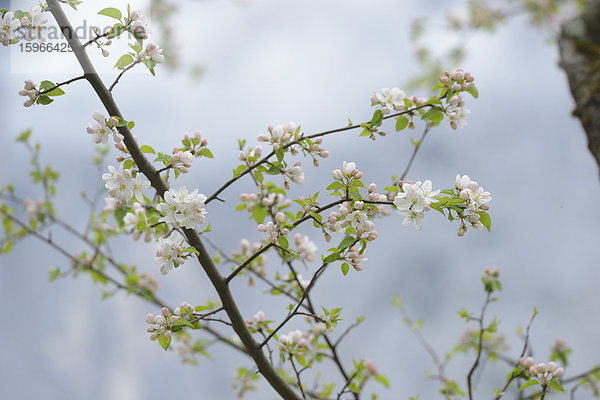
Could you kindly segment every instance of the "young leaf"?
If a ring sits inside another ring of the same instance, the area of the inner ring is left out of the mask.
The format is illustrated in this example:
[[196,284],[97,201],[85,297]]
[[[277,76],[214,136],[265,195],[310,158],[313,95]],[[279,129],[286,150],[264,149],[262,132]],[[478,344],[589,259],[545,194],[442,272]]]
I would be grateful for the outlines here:
[[168,350],[171,341],[171,337],[165,337],[164,333],[161,333],[158,338],[158,341],[161,346],[165,351]]
[[409,120],[406,116],[401,116],[397,118],[395,129],[396,127],[396,131],[400,131],[404,129],[408,126]]
[[146,145],[142,145],[141,148],[142,152],[146,153],[155,154],[156,154],[154,149],[150,146]]
[[519,391],[521,391],[526,388],[532,386],[533,386],[539,383],[537,380],[532,378],[533,379],[530,379],[522,385],[519,389]]
[[119,69],[123,69],[134,61],[132,56],[130,54],[126,54],[122,56],[121,56],[115,65],[115,67]]
[[122,15],[121,11],[115,8],[110,8],[110,7],[102,10],[97,14],[102,15],[117,19],[118,20],[122,19]]
[[481,222],[484,227],[489,231],[491,231],[491,219],[488,213],[484,211],[478,211],[478,213],[480,217],[479,222]]

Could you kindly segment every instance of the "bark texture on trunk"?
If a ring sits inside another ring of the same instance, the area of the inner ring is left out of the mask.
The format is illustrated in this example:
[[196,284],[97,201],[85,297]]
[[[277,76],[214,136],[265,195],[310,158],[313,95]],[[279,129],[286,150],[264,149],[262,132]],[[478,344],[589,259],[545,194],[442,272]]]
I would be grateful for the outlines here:
[[590,0],[582,14],[576,18],[566,23],[562,28],[558,41],[560,52],[560,66],[566,71],[572,95],[575,101],[576,107],[573,113],[580,120],[588,138],[588,147],[600,167],[600,0]]

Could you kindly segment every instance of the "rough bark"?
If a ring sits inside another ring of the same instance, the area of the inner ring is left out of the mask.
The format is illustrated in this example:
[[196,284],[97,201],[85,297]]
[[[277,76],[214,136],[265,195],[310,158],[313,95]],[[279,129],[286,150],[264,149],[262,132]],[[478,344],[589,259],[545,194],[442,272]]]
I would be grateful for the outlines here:
[[566,71],[572,95],[575,101],[576,107],[573,113],[580,120],[588,138],[588,147],[600,167],[600,0],[590,0],[585,9],[578,17],[568,22],[562,27],[558,42],[560,51],[560,66]]

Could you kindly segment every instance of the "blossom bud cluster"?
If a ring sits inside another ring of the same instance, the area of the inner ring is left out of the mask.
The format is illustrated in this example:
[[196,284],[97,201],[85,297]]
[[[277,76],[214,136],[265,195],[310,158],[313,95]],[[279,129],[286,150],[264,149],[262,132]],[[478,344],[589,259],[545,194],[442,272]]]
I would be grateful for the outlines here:
[[163,50],[157,45],[153,43],[147,43],[145,51],[140,54],[140,57],[145,58],[157,64],[164,63],[164,55],[162,54]]
[[200,224],[204,223],[206,219],[205,214],[207,213],[204,207],[206,199],[206,195],[199,194],[197,188],[189,194],[186,186],[182,186],[179,190],[172,188],[164,194],[164,202],[157,205],[157,210],[165,215],[158,221],[172,224],[178,227],[182,227],[190,229],[194,229],[196,224]]
[[160,315],[155,316],[152,314],[148,314],[145,319],[146,323],[151,326],[147,328],[147,332],[151,334],[150,336],[150,340],[153,341],[157,340],[160,334],[164,334],[165,338],[169,338],[173,335],[172,329],[179,319],[179,317],[171,314],[169,310],[165,307],[163,307]]
[[[146,220],[146,213],[145,209],[142,204],[138,203],[139,202],[134,202],[132,206],[132,212],[127,212],[123,219],[124,224],[124,228],[129,231],[135,228],[141,219]],[[140,236],[138,235],[136,238],[134,235],[134,240],[138,240]]]
[[194,308],[190,303],[183,301],[179,306],[174,309],[174,315],[184,317],[193,313],[194,309]]
[[538,379],[540,384],[545,385],[549,382],[554,378],[561,378],[564,374],[564,369],[558,366],[558,364],[552,361],[547,364],[541,363],[535,364],[533,357],[522,357],[519,364],[525,368],[530,377]]
[[299,138],[300,136],[300,126],[294,122],[288,122],[286,125],[268,126],[269,136],[262,134],[258,136],[258,141],[263,142],[268,142],[272,144],[274,150],[279,150],[283,146]]
[[464,108],[464,102],[459,92],[475,89],[474,78],[469,71],[466,72],[461,69],[457,69],[454,73],[445,72],[439,79],[443,87],[447,92],[449,97],[447,100],[448,108],[446,109],[446,113],[450,122],[451,128],[455,130],[460,127],[460,128],[464,127],[467,123],[465,119],[470,112],[470,110]]
[[253,149],[249,149],[246,153],[246,151],[240,150],[240,152],[238,158],[241,161],[245,161],[249,166],[253,166],[262,154],[263,150],[261,146],[257,146]]
[[44,214],[44,200],[41,198],[39,198],[35,201],[29,198],[27,198],[24,203],[25,212],[29,215],[31,221],[36,221],[40,219]]
[[332,171],[331,173],[334,180],[340,181],[348,185],[350,184],[353,179],[361,179],[363,175],[361,171],[356,168],[356,163],[343,161],[343,166],[342,170],[338,169]]
[[161,274],[165,275],[173,269],[178,267],[184,263],[185,259],[182,257],[183,253],[182,247],[175,240],[168,238],[159,238],[159,242],[157,246],[156,255],[154,258],[154,262],[159,265]]
[[143,178],[141,173],[137,173],[134,178],[133,173],[130,169],[125,169],[121,166],[118,171],[114,166],[110,165],[108,167],[109,173],[102,174],[102,178],[105,182],[105,187],[108,191],[109,196],[114,199],[120,204],[128,202],[132,197],[136,198],[138,202],[143,202],[144,198],[142,191],[150,186],[150,182],[144,178]]
[[112,117],[107,120],[103,114],[99,112],[94,112],[93,115],[95,122],[91,123],[87,128],[87,133],[93,136],[91,138],[94,143],[100,144],[106,144],[111,134],[116,144],[117,143],[122,143],[124,136],[114,129],[119,122],[117,118]]
[[251,212],[260,204],[272,210],[278,211],[289,207],[292,203],[291,199],[286,199],[283,194],[279,193],[270,193],[266,195],[261,196],[260,194],[252,193],[242,193],[239,198],[241,202],[245,205],[245,209],[249,212]]
[[305,260],[310,262],[315,261],[316,257],[315,253],[318,249],[314,242],[310,240],[311,239],[307,236],[298,233],[294,235],[294,243],[296,246],[296,252],[300,259]]
[[193,154],[189,151],[185,150],[185,151],[180,150],[178,146],[173,149],[173,153],[171,157],[171,166],[176,169],[183,173],[188,173],[189,169],[194,158]]
[[[259,251],[262,247],[260,243],[255,243],[251,244],[247,239],[241,239],[240,244],[241,251],[232,251],[233,259],[240,264],[244,262],[255,253]],[[267,275],[266,265],[268,260],[266,254],[262,254],[252,260],[252,262],[244,269],[247,270],[251,270],[261,276],[266,277]],[[252,286],[254,285],[254,281],[250,275],[249,281],[249,285]]]
[[29,99],[24,102],[24,107],[31,107],[36,101],[40,95],[40,91],[36,89],[35,83],[31,80],[26,80],[24,85],[24,89],[20,90],[18,94],[25,97],[29,97]]
[[149,34],[152,32],[149,26],[149,22],[146,16],[142,14],[139,9],[133,9],[130,14],[127,22],[126,29],[133,33],[137,34],[141,39],[147,39]]
[[284,236],[289,233],[289,229],[285,225],[287,218],[284,213],[279,211],[275,215],[275,223],[270,221],[265,224],[258,224],[257,229],[261,232],[265,232],[269,234],[268,240],[272,243],[276,243],[278,237],[282,235]]
[[[293,182],[297,184],[304,184],[305,175],[301,167],[301,162],[296,162],[292,167],[284,171],[284,175],[288,178]],[[289,190],[289,185],[287,181],[286,180],[285,185]]]
[[261,331],[264,329],[270,329],[270,321],[265,321],[265,314],[263,311],[259,311],[250,319],[246,319],[246,325],[250,332],[253,333]]
[[468,229],[467,224],[468,225],[477,230],[481,230],[484,226],[480,221],[479,211],[487,211],[491,208],[488,203],[492,200],[491,194],[478,185],[477,181],[473,181],[466,175],[461,176],[458,174],[455,181],[455,190],[458,196],[465,202],[466,208],[461,217],[461,224],[458,231],[458,236],[463,236]]
[[393,203],[396,207],[398,212],[405,217],[402,224],[405,228],[413,224],[418,231],[422,228],[422,220],[424,217],[424,212],[429,211],[431,203],[437,201],[435,198],[440,192],[440,190],[432,191],[432,183],[429,179],[423,182],[419,181],[415,183],[411,181],[407,181],[401,184],[401,190],[394,199]]
[[279,338],[279,347],[281,351],[290,352],[290,353],[298,351],[306,351],[310,349],[311,345],[311,336],[310,332],[303,332],[299,330],[292,330],[286,335],[281,335]]
[[142,272],[138,274],[138,278],[136,284],[137,288],[141,291],[146,291],[151,293],[155,293],[159,290],[160,285],[157,279],[153,275]]

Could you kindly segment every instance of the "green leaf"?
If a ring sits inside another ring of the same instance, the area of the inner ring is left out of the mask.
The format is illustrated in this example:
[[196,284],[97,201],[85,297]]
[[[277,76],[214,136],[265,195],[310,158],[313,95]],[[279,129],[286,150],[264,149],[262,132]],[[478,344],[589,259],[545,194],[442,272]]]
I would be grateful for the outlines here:
[[48,96],[60,96],[65,94],[65,92],[60,88],[56,88],[51,91],[45,94]]
[[389,388],[389,382],[387,378],[383,375],[382,374],[378,374],[375,376],[375,380],[384,386],[384,387]]
[[307,367],[306,359],[305,359],[304,355],[300,354],[296,354],[295,357],[296,361],[303,367]]
[[158,341],[161,346],[165,351],[168,350],[171,341],[171,337],[165,337],[164,333],[161,333],[158,338]]
[[134,165],[134,161],[132,159],[128,159],[124,161],[123,166],[124,169],[131,169]]
[[355,241],[355,238],[351,236],[346,236],[338,246],[338,249],[342,250],[347,248],[353,245]]
[[433,122],[438,122],[443,120],[444,119],[444,115],[442,111],[438,108],[436,107],[431,107],[422,117],[423,120],[427,120]]
[[479,95],[478,89],[473,85],[471,85],[467,87],[466,91],[470,94],[476,99],[478,99]]
[[383,114],[381,110],[379,109],[375,111],[371,121],[370,123],[371,127],[374,127],[380,125],[383,120]]
[[146,145],[142,145],[141,147],[141,151],[144,153],[156,154],[155,150],[150,146]]
[[400,131],[404,129],[408,126],[409,122],[409,120],[408,118],[404,116],[400,116],[396,121],[396,131]]
[[344,276],[349,272],[349,267],[350,267],[348,263],[344,263],[341,265],[341,269]]
[[330,263],[334,261],[338,260],[341,258],[339,254],[337,253],[332,253],[323,259],[324,264],[325,263]]
[[28,130],[21,132],[19,136],[17,137],[16,141],[21,142],[27,142],[31,133],[31,129],[28,129]]
[[109,8],[111,7],[103,9],[97,14],[107,16],[119,20],[123,17],[121,11],[115,8]]
[[50,268],[49,271],[49,276],[48,281],[51,282],[55,280],[60,277],[61,272],[59,268]]
[[112,39],[121,35],[125,30],[124,26],[120,23],[116,23],[112,28],[107,38],[110,39]]
[[533,386],[540,383],[535,379],[530,379],[522,385],[519,389],[519,391],[521,391],[526,388],[529,387]]
[[561,383],[558,379],[554,378],[549,383],[549,387],[554,390],[557,391],[561,392],[565,391]]
[[46,105],[47,105],[53,102],[54,100],[45,95],[44,96],[40,96],[36,101],[37,104]]
[[123,69],[134,61],[133,57],[129,54],[124,54],[126,55],[121,56],[115,65],[115,67],[119,69]]
[[277,240],[281,247],[285,249],[286,249],[289,247],[289,243],[286,237],[287,236],[281,235],[283,236],[279,236]]
[[264,179],[264,175],[259,171],[255,170],[254,173],[254,175],[256,179],[259,183],[263,183]]
[[488,213],[484,211],[478,211],[478,213],[480,217],[479,222],[481,222],[485,228],[489,231],[491,231],[491,219]]
[[135,126],[135,122],[133,121],[129,121],[128,123],[127,121],[127,126],[130,130],[134,128]]
[[214,158],[212,152],[207,148],[201,148],[199,152],[200,156],[204,156],[204,157],[212,159]]
[[233,172],[234,177],[236,177],[236,178],[242,174],[248,167],[244,164],[242,164],[238,166]]

